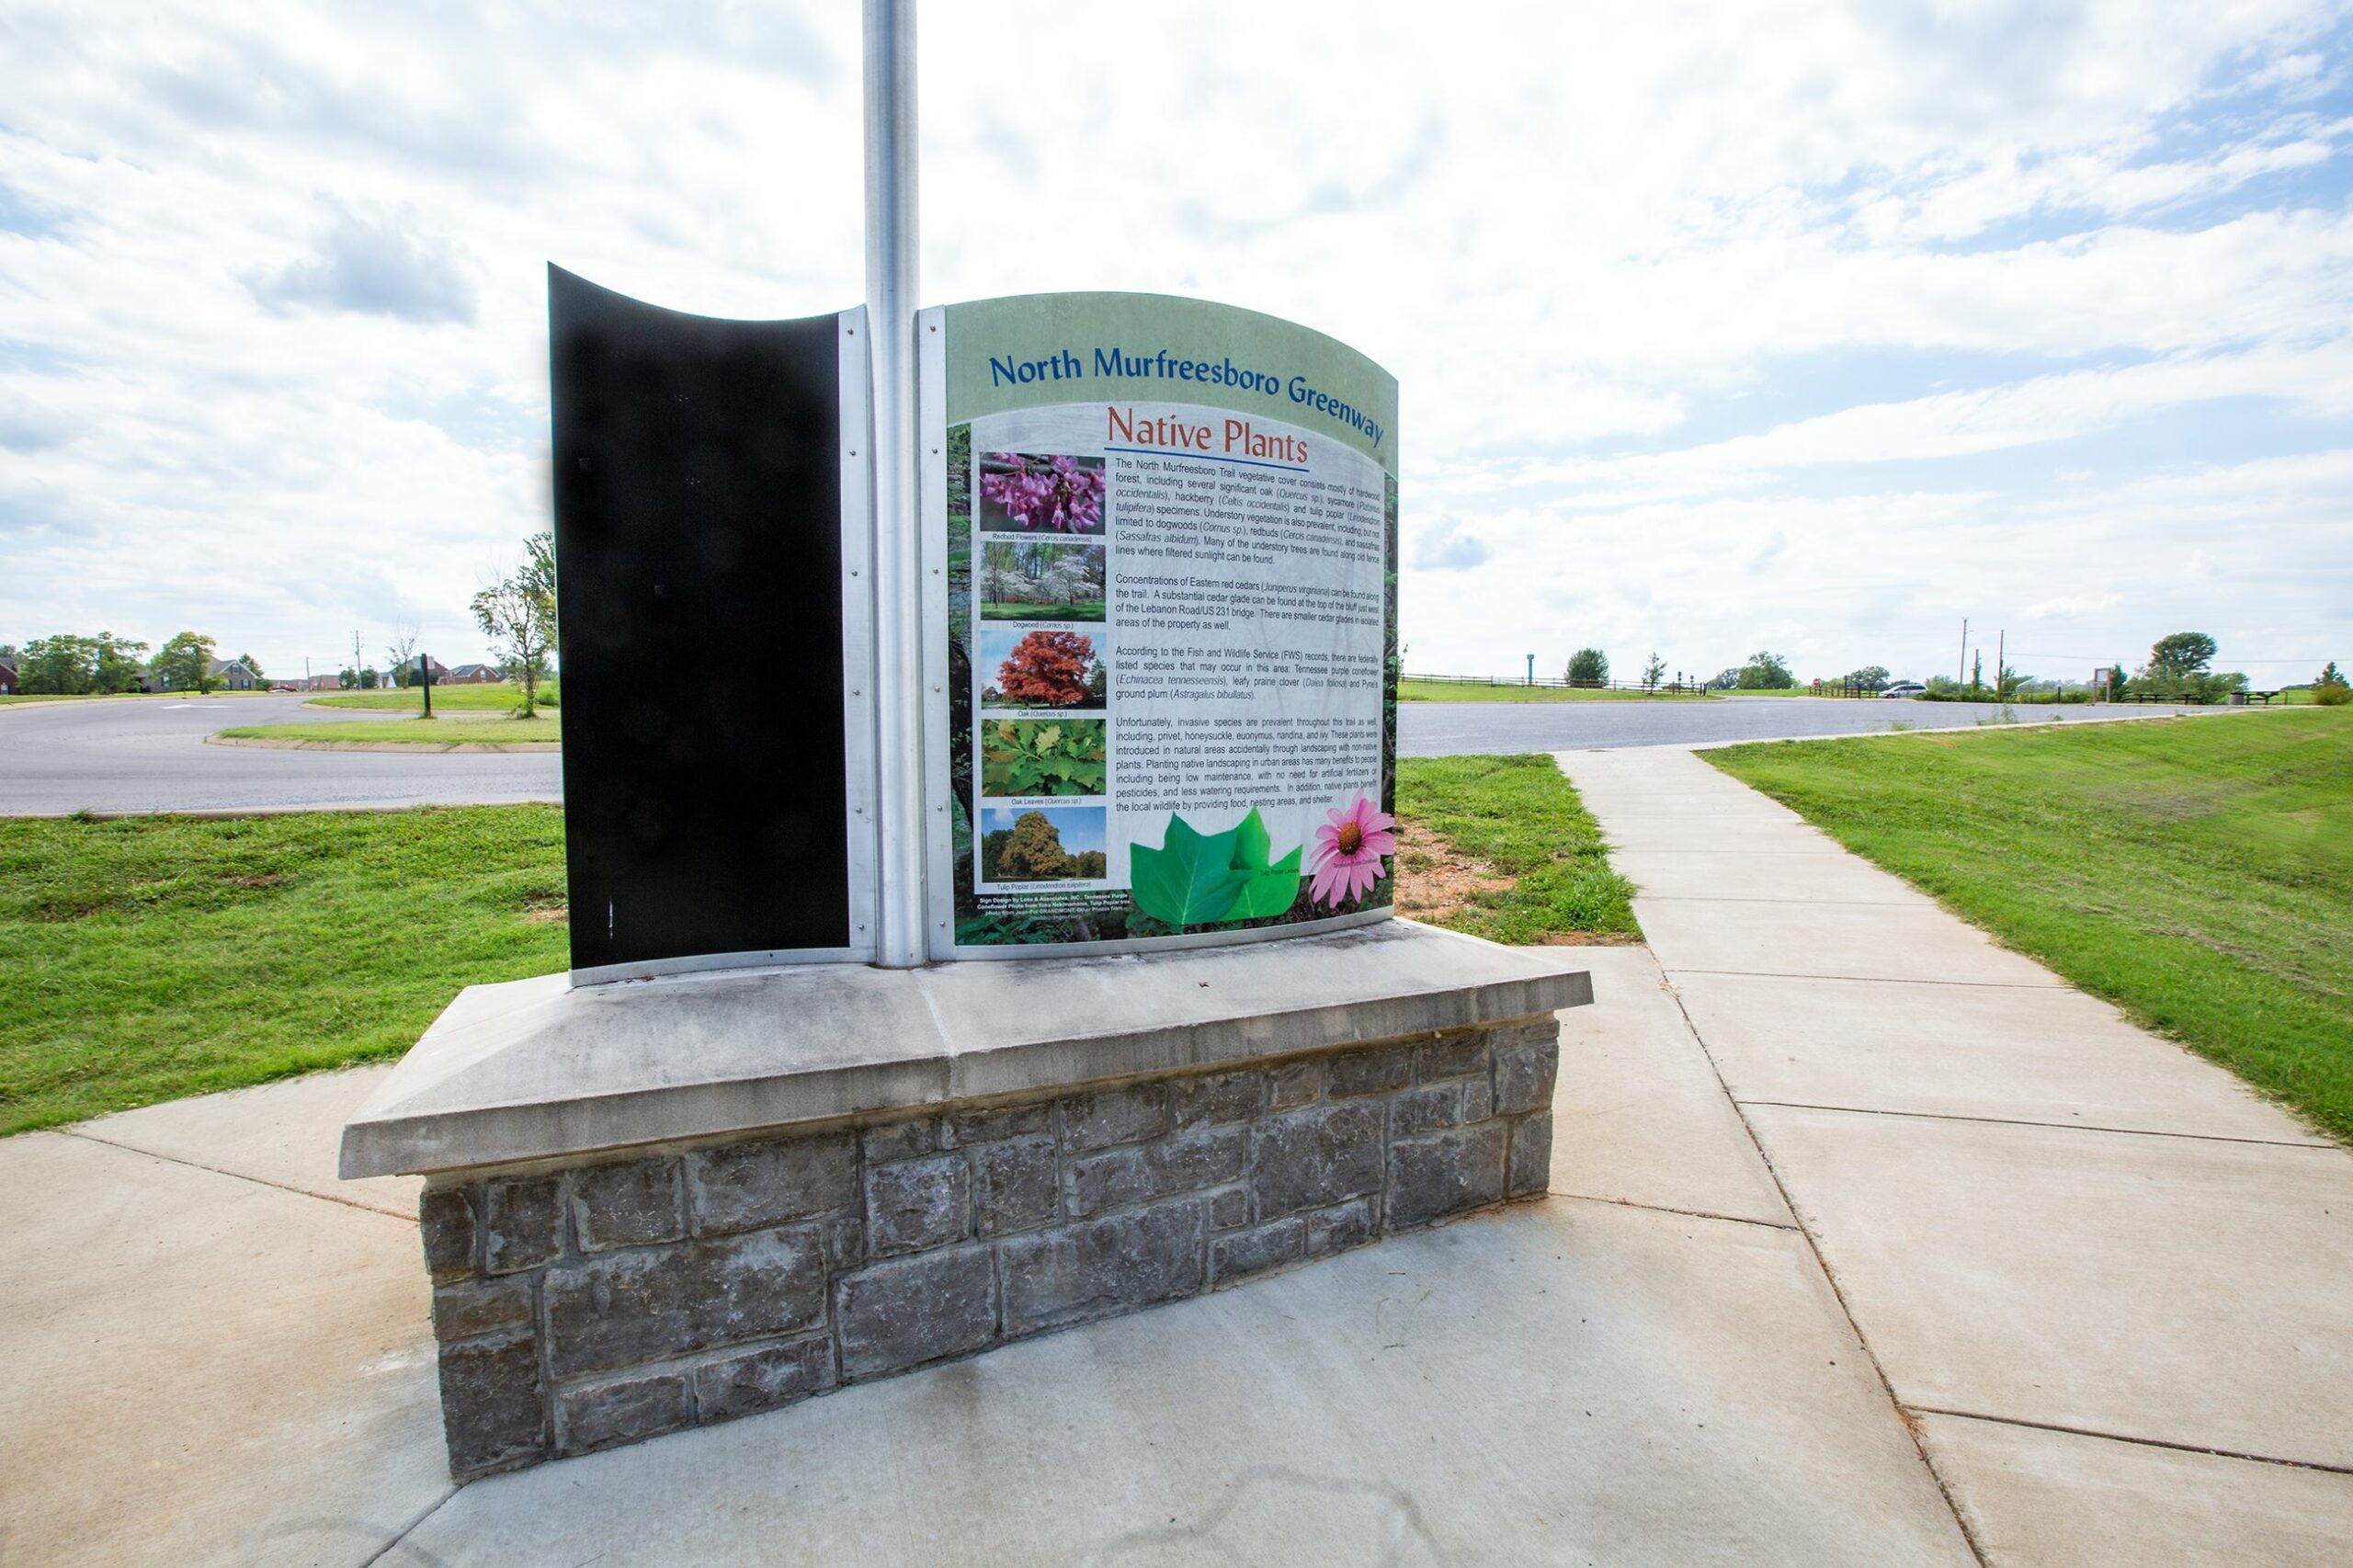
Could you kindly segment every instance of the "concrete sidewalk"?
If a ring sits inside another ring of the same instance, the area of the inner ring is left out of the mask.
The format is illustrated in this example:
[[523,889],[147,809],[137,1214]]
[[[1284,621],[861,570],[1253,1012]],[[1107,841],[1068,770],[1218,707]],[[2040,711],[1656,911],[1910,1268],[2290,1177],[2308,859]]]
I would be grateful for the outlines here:
[[[1768,1221],[1792,1210],[1986,1561],[1998,1563],[2313,1562],[2353,1561],[2353,1156],[2253,1095],[2226,1072],[2130,1024],[1684,749],[1564,753],[1559,758],[1614,846],[1614,864],[1641,888],[1635,909],[1688,1028],[1563,1047],[1556,1188]],[[1694,1159],[1670,1137],[1702,1115],[1737,1121],[1764,1164]],[[1570,1084],[1571,1062],[1622,1063],[1612,1084]]]
[[[1727,1103],[1703,1095],[1687,1034],[1685,1056],[1639,1117],[1584,1115],[1593,1145],[1563,1136],[1556,1178],[1596,1193],[1469,1220],[1189,1301],[1063,1333],[750,1419],[452,1489],[443,1469],[425,1284],[407,1182],[338,1184],[330,1174],[337,1129],[381,1073],[341,1073],[0,1141],[0,1563],[515,1565],[740,1563],[985,1564],[1972,1563],[1964,1536]],[[1646,953],[1596,950],[1597,1006],[1573,1010],[1564,1069],[1607,1040],[1650,1051],[1680,1023]],[[1687,1187],[1631,1194],[1586,1178],[1651,1139],[1681,1147]],[[1563,1073],[1565,1113],[1636,1058]]]

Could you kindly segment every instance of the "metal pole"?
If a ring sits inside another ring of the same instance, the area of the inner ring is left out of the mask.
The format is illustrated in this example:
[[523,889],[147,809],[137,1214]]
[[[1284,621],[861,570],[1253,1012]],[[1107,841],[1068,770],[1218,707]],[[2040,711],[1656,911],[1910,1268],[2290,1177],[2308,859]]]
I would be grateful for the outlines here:
[[867,308],[872,369],[879,786],[880,872],[877,963],[887,968],[917,967],[926,961],[923,765],[922,602],[918,542],[914,318],[918,292],[917,138],[915,0],[864,0],[864,132]]

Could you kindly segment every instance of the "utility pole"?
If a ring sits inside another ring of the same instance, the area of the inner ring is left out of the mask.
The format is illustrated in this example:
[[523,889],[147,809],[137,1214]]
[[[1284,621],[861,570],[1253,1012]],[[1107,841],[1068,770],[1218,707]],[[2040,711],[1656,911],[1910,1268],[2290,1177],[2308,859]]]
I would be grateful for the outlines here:
[[362,641],[358,630],[355,629],[354,633],[352,670],[355,689],[360,688],[360,674],[362,664]]
[[1997,630],[1997,654],[1995,688],[1997,697],[2002,696],[2006,679],[2006,665],[2005,658],[2006,640],[2006,629]]
[[1962,627],[1961,662],[1957,679],[1963,685],[1967,685],[1968,665],[1968,648],[1969,622],[1965,617]]
[[927,960],[923,723],[922,597],[918,548],[915,315],[918,300],[917,101],[915,0],[863,0],[864,203],[868,330],[871,360],[875,557],[880,866],[876,962],[885,968],[917,968]]

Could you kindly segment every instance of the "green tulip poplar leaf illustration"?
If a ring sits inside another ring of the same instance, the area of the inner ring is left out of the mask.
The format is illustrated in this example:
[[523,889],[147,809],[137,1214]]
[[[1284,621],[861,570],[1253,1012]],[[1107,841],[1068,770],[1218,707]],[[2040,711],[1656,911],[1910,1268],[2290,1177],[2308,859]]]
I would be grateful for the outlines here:
[[1281,861],[1270,865],[1271,838],[1255,808],[1236,828],[1205,835],[1172,814],[1161,848],[1131,844],[1131,892],[1138,908],[1174,928],[1283,915],[1297,897],[1302,846],[1294,848]]
[[1282,860],[1268,865],[1272,840],[1256,807],[1237,827],[1233,868],[1250,874],[1234,903],[1224,917],[1228,921],[1271,917],[1286,913],[1298,895],[1303,846],[1294,847]]

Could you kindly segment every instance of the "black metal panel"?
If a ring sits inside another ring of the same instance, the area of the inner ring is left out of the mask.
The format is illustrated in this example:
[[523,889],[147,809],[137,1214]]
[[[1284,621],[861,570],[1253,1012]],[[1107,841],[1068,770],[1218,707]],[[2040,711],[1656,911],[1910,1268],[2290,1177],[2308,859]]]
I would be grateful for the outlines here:
[[554,486],[573,965],[578,969],[705,954],[848,945],[837,317],[763,323],[712,320],[654,308],[550,267]]

